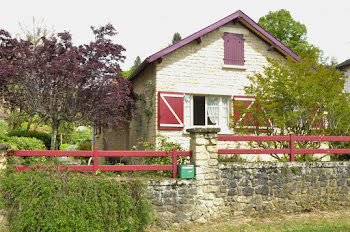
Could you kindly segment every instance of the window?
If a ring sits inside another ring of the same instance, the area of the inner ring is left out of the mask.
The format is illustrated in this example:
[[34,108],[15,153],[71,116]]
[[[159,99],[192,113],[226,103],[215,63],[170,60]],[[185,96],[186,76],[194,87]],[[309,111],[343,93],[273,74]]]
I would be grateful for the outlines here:
[[229,104],[228,106],[229,97],[207,96],[185,95],[185,105],[184,109],[185,119],[185,125],[188,129],[188,127],[201,127],[205,126],[210,127],[219,127],[223,129],[228,129],[229,115]]
[[243,66],[244,64],[244,39],[242,34],[237,34],[225,32],[224,35],[224,64],[227,65],[232,65]]

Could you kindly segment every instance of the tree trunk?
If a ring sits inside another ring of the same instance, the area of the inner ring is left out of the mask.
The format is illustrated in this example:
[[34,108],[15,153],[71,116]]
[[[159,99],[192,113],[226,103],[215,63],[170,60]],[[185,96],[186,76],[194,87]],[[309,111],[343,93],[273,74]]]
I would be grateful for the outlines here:
[[52,132],[51,143],[50,150],[55,150],[56,146],[56,141],[59,124],[59,121],[57,119],[53,119]]

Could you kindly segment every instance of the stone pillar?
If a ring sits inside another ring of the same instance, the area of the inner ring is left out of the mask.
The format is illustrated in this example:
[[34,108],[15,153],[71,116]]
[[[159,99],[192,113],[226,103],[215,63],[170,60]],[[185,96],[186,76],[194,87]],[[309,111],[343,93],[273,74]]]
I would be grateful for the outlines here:
[[[6,169],[7,163],[7,159],[8,155],[7,155],[9,148],[10,150],[10,145],[8,144],[0,144],[0,170]],[[0,231],[8,231],[7,229],[9,224],[8,222],[7,215],[7,211],[4,209],[0,209]]]
[[212,180],[217,179],[216,175],[218,167],[217,140],[217,134],[220,130],[220,128],[191,128],[186,131],[189,132],[191,137],[190,144],[190,149],[192,153],[191,163],[195,165],[196,180]]
[[9,148],[10,150],[10,145],[8,144],[0,144],[0,170],[3,169],[5,169],[7,165],[7,155]]
[[217,133],[221,130],[218,128],[192,128],[187,130],[190,134],[191,138],[190,143],[190,149],[192,152],[191,162],[195,165],[196,184],[197,188],[196,211],[192,217],[195,222],[205,222],[209,220],[214,219],[226,213],[223,209],[224,204],[224,200],[220,195],[220,184],[219,175],[220,175],[218,163],[218,153],[217,142],[218,144]]

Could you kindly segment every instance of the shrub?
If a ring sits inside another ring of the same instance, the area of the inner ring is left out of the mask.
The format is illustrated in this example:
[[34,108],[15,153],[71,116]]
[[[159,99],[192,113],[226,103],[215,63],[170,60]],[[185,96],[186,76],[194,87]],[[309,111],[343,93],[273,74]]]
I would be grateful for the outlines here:
[[3,143],[7,143],[11,145],[11,150],[46,150],[46,148],[44,144],[41,140],[35,138],[19,137],[13,136],[11,137],[3,137],[1,141]]
[[92,150],[92,146],[91,142],[87,142],[79,144],[78,150]]
[[42,141],[45,145],[47,149],[50,149],[51,141],[51,135],[47,133],[43,132],[29,130],[25,130],[23,129],[21,130],[13,130],[8,132],[8,136],[26,137],[31,137],[36,138]]
[[1,136],[5,136],[7,134],[8,128],[8,124],[4,121],[0,120],[0,134]]
[[145,186],[139,181],[119,181],[104,177],[85,174],[66,172],[57,172],[53,171],[49,172],[40,171],[30,172],[14,172],[8,171],[3,174],[0,188],[0,192],[3,197],[2,204],[10,211],[9,216],[10,230],[18,232],[27,231],[122,231],[142,231],[151,220],[150,205],[145,194]]
[[61,144],[59,148],[61,148],[58,150],[68,150],[66,149],[72,145],[70,144]]
[[87,141],[91,141],[92,137],[92,132],[91,128],[87,127],[87,128],[84,127],[81,129],[78,128],[73,132],[72,141],[73,144],[86,142]]

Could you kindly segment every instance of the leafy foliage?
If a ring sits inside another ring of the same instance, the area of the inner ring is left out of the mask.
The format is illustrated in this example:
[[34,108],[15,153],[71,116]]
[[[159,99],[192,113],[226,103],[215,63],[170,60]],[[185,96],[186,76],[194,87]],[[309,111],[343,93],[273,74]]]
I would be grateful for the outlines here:
[[177,33],[174,33],[172,41],[172,44],[174,44],[181,40],[182,40],[182,38],[180,34],[181,33],[175,32]]
[[[37,131],[27,130],[21,129],[22,130],[18,129],[19,130],[13,130],[9,131],[7,135],[10,136],[25,137],[29,137],[36,138],[40,140],[45,144],[46,148],[45,150],[50,148],[51,140],[51,135],[48,134],[48,133]],[[29,150],[31,150],[30,148]]]
[[57,130],[62,121],[70,122],[87,120],[98,125],[104,124],[117,125],[121,123],[128,122],[133,110],[133,96],[130,82],[126,79],[121,77],[119,63],[123,61],[124,57],[121,53],[125,50],[122,46],[112,42],[111,38],[117,34],[113,26],[109,24],[103,27],[97,28],[92,27],[92,31],[95,37],[94,41],[78,47],[73,45],[71,36],[68,32],[58,33],[56,37],[50,38],[42,37],[42,44],[34,47],[30,41],[13,39],[7,31],[0,30],[0,80],[1,96],[8,107],[19,108],[30,116],[37,115],[45,121],[50,122],[52,127],[51,149],[55,149]]
[[3,204],[10,212],[9,216],[10,230],[18,232],[25,231],[142,231],[151,220],[151,213],[150,206],[145,195],[145,187],[140,181],[131,181],[129,182],[113,180],[106,178],[67,172],[45,172],[41,171],[29,172],[12,172],[8,171],[1,176],[1,191]]
[[307,42],[307,29],[305,25],[293,19],[289,11],[282,8],[281,10],[273,12],[271,11],[266,15],[259,19],[258,24],[268,31],[271,34],[299,55],[305,56],[312,54],[315,58],[319,58],[322,54],[321,50],[317,47]]
[[14,136],[10,137],[3,137],[0,141],[0,143],[7,143],[11,145],[11,150],[47,150],[46,146],[44,145],[43,141],[35,138],[29,137],[21,137]]
[[[174,149],[181,151],[183,150],[181,144],[171,141],[168,140],[170,139],[166,136],[160,134],[157,136],[159,139],[157,145],[144,141],[139,142],[145,149],[146,150],[151,150],[156,151],[154,150],[170,152]],[[161,164],[159,165],[167,164],[171,164],[172,162],[172,158],[170,157],[149,157],[146,162],[149,164]],[[178,157],[178,159],[180,163],[184,163],[185,158],[187,157]]]
[[61,144],[59,148],[61,150],[67,150],[67,148],[71,146],[71,144]]
[[88,142],[82,143],[79,144],[78,150],[92,150],[92,144],[89,140]]
[[91,141],[92,137],[92,131],[90,127],[86,128],[81,128],[83,129],[78,128],[73,132],[72,139],[72,143],[76,144],[77,143],[82,143],[87,141]]
[[138,56],[137,56],[132,67],[127,71],[123,71],[122,74],[125,77],[129,77],[141,64],[141,58]]
[[7,134],[8,128],[8,124],[4,121],[0,120],[0,136],[5,136]]
[[[263,73],[257,73],[252,76],[248,77],[252,85],[245,87],[246,95],[255,96],[255,105],[262,110],[256,110],[255,106],[245,111],[253,116],[251,120],[256,120],[258,126],[254,129],[249,131],[250,133],[259,134],[263,133],[269,135],[286,135],[290,133],[297,135],[348,135],[350,126],[350,103],[347,94],[343,92],[344,78],[343,74],[334,68],[320,64],[314,58],[302,58],[300,62],[277,60],[269,60],[270,64],[264,68]],[[283,142],[273,143],[257,143],[261,147],[280,147],[285,148],[289,146],[288,143]],[[300,148],[320,146],[320,143],[300,142],[295,145]],[[244,131],[244,125],[235,125],[243,131]],[[259,126],[263,125],[267,128],[263,132]],[[271,122],[266,124],[268,118]]]

